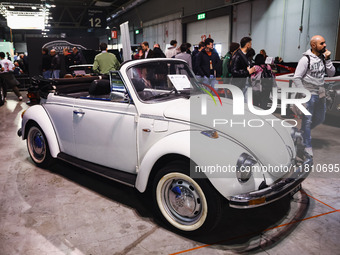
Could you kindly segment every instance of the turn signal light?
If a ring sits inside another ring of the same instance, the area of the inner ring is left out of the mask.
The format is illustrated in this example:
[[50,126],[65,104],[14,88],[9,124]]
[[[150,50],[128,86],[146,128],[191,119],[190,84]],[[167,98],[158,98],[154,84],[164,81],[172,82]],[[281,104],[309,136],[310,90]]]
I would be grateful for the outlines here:
[[250,205],[255,205],[262,204],[266,202],[266,198],[264,197],[262,197],[257,199],[251,200],[247,203]]
[[200,133],[210,138],[216,139],[219,138],[218,132],[215,130],[206,130],[208,131],[203,131]]

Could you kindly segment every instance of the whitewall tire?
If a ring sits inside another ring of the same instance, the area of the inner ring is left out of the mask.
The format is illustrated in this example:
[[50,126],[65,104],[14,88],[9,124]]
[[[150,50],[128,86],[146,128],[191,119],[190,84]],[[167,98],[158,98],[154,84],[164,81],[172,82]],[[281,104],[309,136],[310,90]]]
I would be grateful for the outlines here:
[[163,220],[172,227],[181,232],[192,234],[200,234],[213,229],[218,223],[222,214],[222,198],[212,186],[207,179],[194,179],[189,176],[189,166],[181,163],[172,163],[161,169],[156,175],[154,179],[153,192],[154,200],[156,209]]

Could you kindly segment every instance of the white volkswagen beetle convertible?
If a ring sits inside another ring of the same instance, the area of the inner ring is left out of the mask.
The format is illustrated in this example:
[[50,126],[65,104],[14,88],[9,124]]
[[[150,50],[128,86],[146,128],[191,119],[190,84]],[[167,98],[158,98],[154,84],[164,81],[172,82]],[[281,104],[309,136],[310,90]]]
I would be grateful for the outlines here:
[[[22,126],[17,134],[27,141],[28,152],[34,163],[41,167],[46,167],[56,159],[62,160],[84,169],[134,187],[140,192],[151,191],[156,210],[165,223],[177,230],[189,234],[206,233],[211,230],[219,223],[223,207],[250,208],[265,205],[297,191],[308,174],[308,165],[313,164],[311,159],[296,161],[296,146],[297,134],[296,130],[285,126],[272,115],[259,117],[246,110],[243,116],[232,116],[232,99],[212,97],[206,94],[212,93],[207,86],[198,83],[194,75],[185,62],[173,59],[146,59],[125,62],[118,71],[110,73],[110,80],[105,80],[95,77],[65,80],[61,79],[53,86],[40,105],[31,106],[23,115]],[[217,120],[208,117],[211,112],[220,114]]]

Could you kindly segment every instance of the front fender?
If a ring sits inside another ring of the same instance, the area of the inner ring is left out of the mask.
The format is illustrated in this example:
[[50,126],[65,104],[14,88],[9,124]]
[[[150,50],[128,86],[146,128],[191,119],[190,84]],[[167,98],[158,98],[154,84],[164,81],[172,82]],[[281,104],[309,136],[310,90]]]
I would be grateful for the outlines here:
[[23,115],[22,126],[22,139],[26,139],[28,131],[27,126],[27,122],[28,124],[31,120],[37,123],[45,134],[49,147],[50,152],[52,157],[56,158],[60,150],[58,142],[53,126],[49,117],[47,113],[42,105],[34,105],[26,110],[25,114]]
[[[223,166],[235,166],[238,158],[242,153],[246,152],[250,154],[247,150],[231,140],[221,136],[217,139],[213,139],[206,136],[197,130],[190,130],[176,133],[168,136],[159,141],[147,152],[140,165],[135,186],[140,192],[144,192],[147,186],[151,171],[158,159],[167,154],[175,154],[184,156],[191,159],[197,167],[203,167],[203,169],[207,169],[211,167],[224,169]],[[227,198],[234,194],[240,194],[252,191],[257,189],[263,180],[263,176],[261,172],[254,173],[252,177],[248,182],[244,183],[239,182],[234,171],[203,171],[204,174],[220,194]],[[197,178],[202,178],[201,174],[196,175],[195,172],[191,172],[192,177]],[[194,148],[190,149],[191,145]]]
[[178,154],[190,158],[190,131],[183,131],[181,132],[175,133],[165,137],[152,146],[149,150],[145,155],[140,165],[137,177],[135,187],[141,192],[145,192],[150,174],[150,173],[154,165],[157,161],[159,159],[163,156],[169,154]]

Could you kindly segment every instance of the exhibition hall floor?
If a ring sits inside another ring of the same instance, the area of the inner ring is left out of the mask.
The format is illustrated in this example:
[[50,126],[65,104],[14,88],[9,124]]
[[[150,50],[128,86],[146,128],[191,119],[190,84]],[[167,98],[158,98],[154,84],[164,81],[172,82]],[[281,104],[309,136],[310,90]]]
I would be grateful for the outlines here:
[[[134,189],[66,164],[58,162],[47,170],[36,167],[30,158],[26,148],[26,142],[17,136],[17,131],[20,126],[22,111],[30,107],[25,103],[26,97],[22,102],[18,102],[14,94],[9,92],[5,105],[0,107],[0,255],[22,254],[29,255],[56,255],[69,254],[74,255],[125,254],[236,254],[244,252],[255,254],[339,254],[340,246],[340,173],[323,173],[315,171],[303,182],[303,189],[291,198],[287,197],[264,207],[246,210],[234,209],[225,210],[223,220],[214,233],[206,236],[185,237],[168,230],[154,215],[149,197],[140,194]],[[314,165],[329,165],[340,164],[340,128],[334,119],[319,126],[312,132],[314,151]]]

